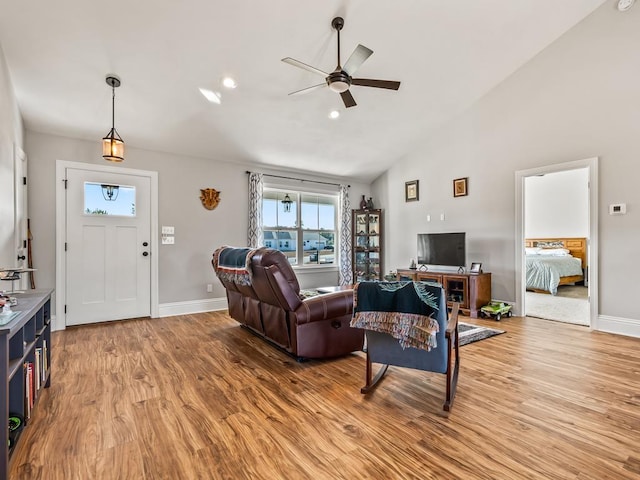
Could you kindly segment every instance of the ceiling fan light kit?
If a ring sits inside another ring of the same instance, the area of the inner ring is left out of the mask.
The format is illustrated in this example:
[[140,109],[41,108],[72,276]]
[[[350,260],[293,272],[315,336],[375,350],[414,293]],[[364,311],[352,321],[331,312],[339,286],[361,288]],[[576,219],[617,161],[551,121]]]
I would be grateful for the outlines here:
[[618,0],[617,5],[618,10],[623,12],[629,10],[634,4],[635,0]]
[[223,86],[230,89],[235,89],[237,86],[236,80],[231,77],[225,77],[222,82]]
[[354,85],[394,90],[398,90],[400,85],[400,81],[395,81],[353,78],[353,76],[360,67],[373,53],[373,51],[364,46],[359,44],[346,62],[344,66],[341,65],[340,50],[340,32],[344,25],[344,19],[341,17],[335,17],[331,23],[332,27],[337,31],[337,66],[330,74],[324,71],[289,57],[283,58],[283,62],[325,77],[325,83],[316,85],[292,92],[288,95],[304,94],[322,87],[328,86],[331,91],[340,94],[345,107],[349,108],[357,105],[350,91],[350,87]]

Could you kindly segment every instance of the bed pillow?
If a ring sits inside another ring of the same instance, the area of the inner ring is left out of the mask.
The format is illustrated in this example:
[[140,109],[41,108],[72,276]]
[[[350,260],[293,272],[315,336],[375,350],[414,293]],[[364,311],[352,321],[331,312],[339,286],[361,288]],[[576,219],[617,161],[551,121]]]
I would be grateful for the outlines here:
[[554,256],[566,256],[570,255],[570,251],[568,249],[562,248],[549,248],[547,249],[540,249],[539,255]]
[[526,255],[538,255],[542,249],[538,247],[525,247],[525,251]]

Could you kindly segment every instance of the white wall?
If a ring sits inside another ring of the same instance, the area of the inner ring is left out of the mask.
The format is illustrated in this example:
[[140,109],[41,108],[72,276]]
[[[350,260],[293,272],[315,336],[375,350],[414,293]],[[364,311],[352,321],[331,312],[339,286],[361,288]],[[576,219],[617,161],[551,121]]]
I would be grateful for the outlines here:
[[584,168],[525,178],[525,215],[524,219],[525,227],[524,232],[525,238],[576,237],[589,237],[589,193],[588,182],[589,174],[588,169]]
[[[243,165],[131,148],[127,148],[125,162],[118,166],[159,172],[159,225],[175,226],[175,245],[160,245],[159,270],[159,303],[163,304],[225,297],[224,289],[215,276],[211,264],[212,253],[220,245],[245,246],[247,241],[248,209],[248,185],[247,170],[270,173],[263,168],[248,164]],[[55,287],[55,172],[56,160],[103,164],[100,139],[92,142],[37,133],[27,130],[26,135],[26,150],[29,156],[30,186],[29,191],[34,257],[38,260],[34,266],[38,269],[38,287]],[[334,269],[313,274],[300,272],[299,278],[302,288],[337,284],[338,272]],[[353,182],[348,179],[327,179],[291,173],[295,177],[348,183],[352,185],[350,196],[355,206],[361,195],[369,193],[369,186]],[[215,210],[205,210],[199,198],[201,188],[214,188],[220,191],[221,201]],[[215,285],[212,293],[206,293],[206,283]],[[157,231],[156,242],[161,237]]]
[[[640,291],[640,277],[628,274],[640,269],[637,241],[640,236],[640,189],[637,185],[640,174],[640,107],[640,89],[633,79],[640,78],[640,64],[634,45],[640,45],[640,8],[636,6],[624,15],[606,3],[461,115],[427,138],[421,145],[374,182],[373,193],[387,210],[387,264],[389,268],[405,266],[416,251],[416,234],[420,232],[467,231],[467,261],[481,261],[484,269],[493,273],[492,282],[493,298],[515,301],[515,171],[599,156],[599,314],[639,332],[640,312],[632,292]],[[404,203],[404,181],[420,179],[420,201]],[[452,179],[469,176],[469,196],[452,198]],[[608,216],[607,205],[615,202],[627,202],[627,216]],[[440,213],[445,213],[445,221],[438,220]]]
[[[0,220],[0,267],[11,267],[16,265],[16,252],[14,240],[14,212],[15,208],[14,189],[14,152],[16,147],[23,148],[23,130],[22,121],[15,98],[13,87],[3,52],[0,46]],[[8,285],[0,285],[0,290],[11,287]]]

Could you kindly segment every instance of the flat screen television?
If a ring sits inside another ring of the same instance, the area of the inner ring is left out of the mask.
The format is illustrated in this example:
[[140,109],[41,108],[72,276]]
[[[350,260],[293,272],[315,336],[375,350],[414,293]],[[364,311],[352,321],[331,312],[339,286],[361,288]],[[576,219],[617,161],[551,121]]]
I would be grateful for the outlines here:
[[418,234],[418,264],[460,267],[466,266],[466,241],[465,232],[459,233],[438,233]]

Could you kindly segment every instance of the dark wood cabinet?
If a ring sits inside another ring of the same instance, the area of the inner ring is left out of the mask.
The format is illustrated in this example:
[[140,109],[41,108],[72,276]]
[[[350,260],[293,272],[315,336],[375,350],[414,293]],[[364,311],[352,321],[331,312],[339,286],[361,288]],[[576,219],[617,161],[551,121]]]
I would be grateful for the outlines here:
[[368,210],[352,210],[352,235],[353,243],[352,247],[353,255],[352,261],[353,269],[353,283],[357,282],[371,280],[382,280],[383,276],[383,268],[382,264],[383,254],[383,213],[381,209],[372,209]]
[[428,281],[439,283],[443,285],[449,307],[454,302],[459,302],[462,314],[478,319],[481,307],[487,304],[491,301],[491,273],[481,273],[477,274],[414,270],[410,269],[397,269],[397,280]]

